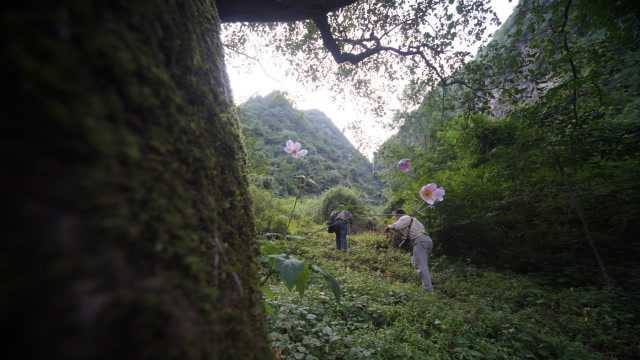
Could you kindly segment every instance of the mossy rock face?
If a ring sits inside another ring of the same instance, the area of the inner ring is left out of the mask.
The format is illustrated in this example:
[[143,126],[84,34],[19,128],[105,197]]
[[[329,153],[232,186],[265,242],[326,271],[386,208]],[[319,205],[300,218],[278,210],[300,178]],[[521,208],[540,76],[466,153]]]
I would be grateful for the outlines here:
[[13,335],[7,342],[19,348],[24,357],[43,356],[58,358],[240,359],[269,358],[257,286],[255,233],[244,170],[245,160],[225,70],[215,2],[194,0],[174,2],[130,1],[90,2],[49,2],[37,8],[9,7],[2,12],[2,70],[5,84],[11,84],[8,115],[3,121],[2,157],[7,176],[3,176],[11,216],[6,243],[0,259],[4,268],[1,289],[8,296],[1,300],[2,322]]

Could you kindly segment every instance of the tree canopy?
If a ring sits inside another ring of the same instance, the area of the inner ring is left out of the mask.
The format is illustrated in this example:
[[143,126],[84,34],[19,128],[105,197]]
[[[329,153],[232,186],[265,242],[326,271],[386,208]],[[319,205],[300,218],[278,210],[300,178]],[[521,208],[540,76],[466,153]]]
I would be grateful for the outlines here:
[[[383,113],[386,101],[381,90],[390,91],[408,85],[408,98],[419,101],[420,94],[437,83],[443,81],[470,58],[470,52],[458,49],[468,49],[483,40],[488,24],[499,22],[488,0],[409,0],[317,1],[278,1],[277,7],[267,2],[261,5],[255,3],[255,11],[240,11],[239,6],[223,1],[219,4],[222,21],[227,23],[223,29],[223,40],[230,56],[244,56],[247,47],[259,42],[261,46],[272,43],[276,51],[292,63],[301,81],[325,85],[337,93],[348,91],[364,99],[368,99],[372,110],[379,114]],[[259,8],[269,9],[260,14]]]

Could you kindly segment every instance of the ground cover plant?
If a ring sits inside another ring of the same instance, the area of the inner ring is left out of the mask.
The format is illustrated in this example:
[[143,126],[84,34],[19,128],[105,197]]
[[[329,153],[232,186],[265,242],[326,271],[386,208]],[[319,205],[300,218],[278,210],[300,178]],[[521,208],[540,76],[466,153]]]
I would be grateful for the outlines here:
[[606,291],[592,287],[555,287],[544,279],[479,267],[468,261],[436,256],[430,261],[436,292],[429,294],[421,290],[418,277],[410,264],[409,254],[388,246],[382,235],[365,233],[351,236],[349,253],[336,251],[332,245],[332,238],[323,234],[296,241],[271,241],[262,243],[273,251],[274,247],[301,259],[317,264],[337,278],[342,294],[339,301],[333,296],[329,287],[321,281],[312,282],[302,297],[298,292],[288,290],[280,281],[267,281],[265,301],[269,308],[268,329],[275,357],[279,359],[581,359],[631,359],[640,356],[637,299],[615,290]]

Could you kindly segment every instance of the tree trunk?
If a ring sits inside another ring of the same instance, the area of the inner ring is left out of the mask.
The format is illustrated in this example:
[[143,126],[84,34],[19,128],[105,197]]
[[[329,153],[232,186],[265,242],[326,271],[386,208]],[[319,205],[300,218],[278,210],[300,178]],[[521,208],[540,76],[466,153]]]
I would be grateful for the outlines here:
[[244,170],[245,157],[231,100],[219,35],[219,21],[214,1],[187,0],[171,2],[137,1],[49,1],[32,8],[23,3],[3,10],[1,66],[8,104],[2,125],[3,200],[11,212],[0,258],[1,321],[9,351],[24,358],[103,359],[250,359],[271,357],[265,335],[256,273],[254,227]]

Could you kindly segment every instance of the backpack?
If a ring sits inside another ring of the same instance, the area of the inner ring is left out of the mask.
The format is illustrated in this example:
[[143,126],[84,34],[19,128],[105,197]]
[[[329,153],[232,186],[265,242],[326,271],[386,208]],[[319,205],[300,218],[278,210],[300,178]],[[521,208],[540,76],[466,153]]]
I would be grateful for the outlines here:
[[391,242],[394,246],[398,248],[406,251],[411,252],[413,248],[412,242],[410,238],[410,230],[414,219],[411,216],[411,220],[409,225],[407,228],[407,234],[402,237],[400,232],[391,233],[392,239],[391,237]]
[[337,221],[336,220],[338,213],[335,211],[333,211],[330,215],[329,219],[327,223],[328,226],[327,231],[329,233],[335,233],[337,230],[336,223]]

